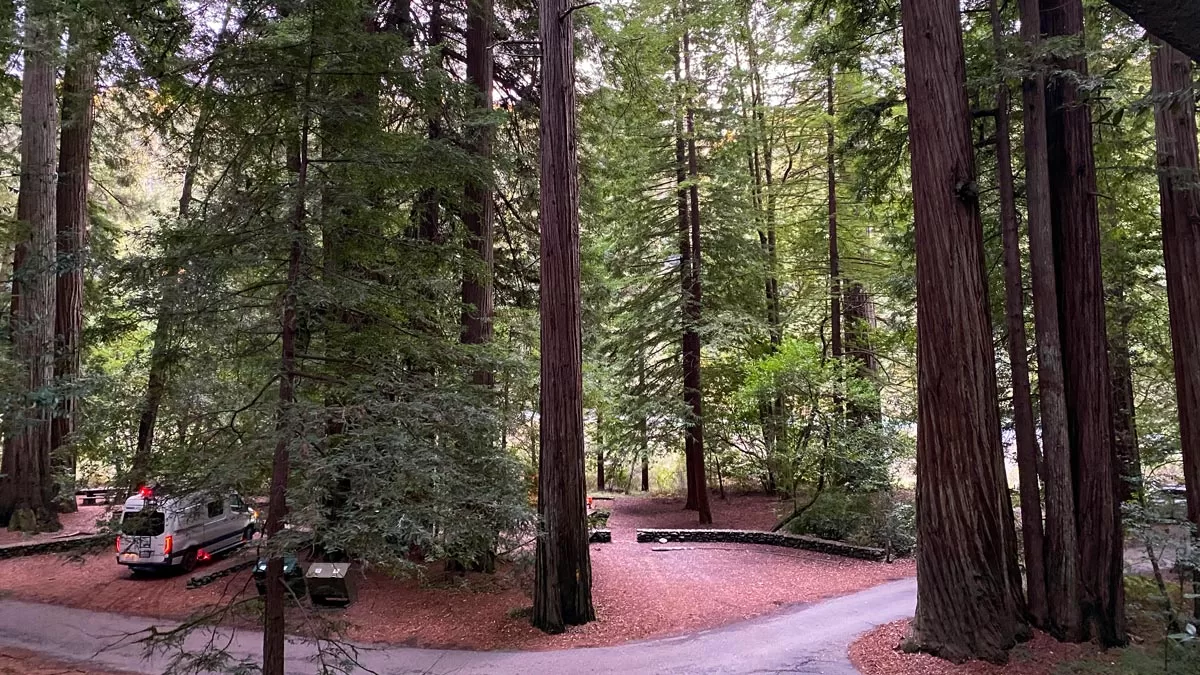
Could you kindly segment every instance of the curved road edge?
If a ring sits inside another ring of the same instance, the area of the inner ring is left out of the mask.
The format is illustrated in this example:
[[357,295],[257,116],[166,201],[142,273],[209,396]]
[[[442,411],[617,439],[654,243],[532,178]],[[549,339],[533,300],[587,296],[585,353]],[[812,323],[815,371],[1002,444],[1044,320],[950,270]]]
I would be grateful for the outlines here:
[[[848,645],[859,635],[881,624],[913,615],[916,599],[916,580],[911,578],[880,585],[860,592],[705,631],[614,646],[538,652],[482,652],[391,647],[358,647],[358,663],[381,675],[522,675],[527,673],[568,674],[758,674],[856,675],[847,657]],[[162,673],[171,659],[161,654],[146,658],[145,649],[127,638],[154,625],[165,631],[175,624],[159,620],[49,605],[0,599],[0,645],[17,647],[61,660],[86,661],[100,667],[143,673]],[[262,634],[257,631],[220,629],[217,636],[233,658],[260,662]],[[321,672],[315,643],[297,638],[288,642],[288,674],[305,675]],[[183,647],[198,652],[214,637],[211,630],[200,630],[188,637]]]

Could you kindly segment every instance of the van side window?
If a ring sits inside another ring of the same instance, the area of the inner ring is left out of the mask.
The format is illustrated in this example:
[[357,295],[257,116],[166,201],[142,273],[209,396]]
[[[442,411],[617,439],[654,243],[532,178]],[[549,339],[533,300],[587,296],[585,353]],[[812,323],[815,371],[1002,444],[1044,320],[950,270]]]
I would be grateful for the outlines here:
[[214,501],[207,504],[207,511],[208,517],[213,518],[221,515],[224,511],[224,505],[222,501]]

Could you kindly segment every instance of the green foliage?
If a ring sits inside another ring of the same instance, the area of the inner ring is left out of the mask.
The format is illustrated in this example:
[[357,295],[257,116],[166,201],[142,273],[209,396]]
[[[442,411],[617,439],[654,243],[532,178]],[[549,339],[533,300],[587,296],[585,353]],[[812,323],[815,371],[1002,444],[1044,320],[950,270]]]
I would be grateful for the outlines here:
[[820,493],[810,507],[787,525],[789,532],[884,549],[895,555],[904,556],[911,554],[915,545],[915,508],[910,499],[903,499],[893,492],[853,493],[842,490],[831,490]]

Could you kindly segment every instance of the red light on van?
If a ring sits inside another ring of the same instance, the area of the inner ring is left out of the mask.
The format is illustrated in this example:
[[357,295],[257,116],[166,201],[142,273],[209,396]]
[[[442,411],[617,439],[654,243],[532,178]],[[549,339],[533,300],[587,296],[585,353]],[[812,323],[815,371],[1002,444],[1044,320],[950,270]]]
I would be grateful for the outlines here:
[[164,537],[163,554],[164,556],[168,556],[172,553],[173,547],[173,535],[167,535]]
[[121,538],[119,534],[115,539],[115,544],[116,550],[119,554],[121,551],[121,547],[120,549],[121,542]]
[[138,491],[139,495],[143,498],[149,498],[153,496],[153,491],[150,487],[146,486],[141,486]]

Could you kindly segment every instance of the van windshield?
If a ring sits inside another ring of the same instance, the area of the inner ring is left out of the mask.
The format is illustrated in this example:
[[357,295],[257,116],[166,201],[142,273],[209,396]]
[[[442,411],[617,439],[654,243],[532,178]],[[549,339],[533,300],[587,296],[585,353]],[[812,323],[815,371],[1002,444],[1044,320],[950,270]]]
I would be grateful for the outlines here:
[[160,511],[141,511],[139,512],[128,512],[124,513],[121,525],[121,533],[132,536],[158,536],[164,533],[165,521],[164,514]]

